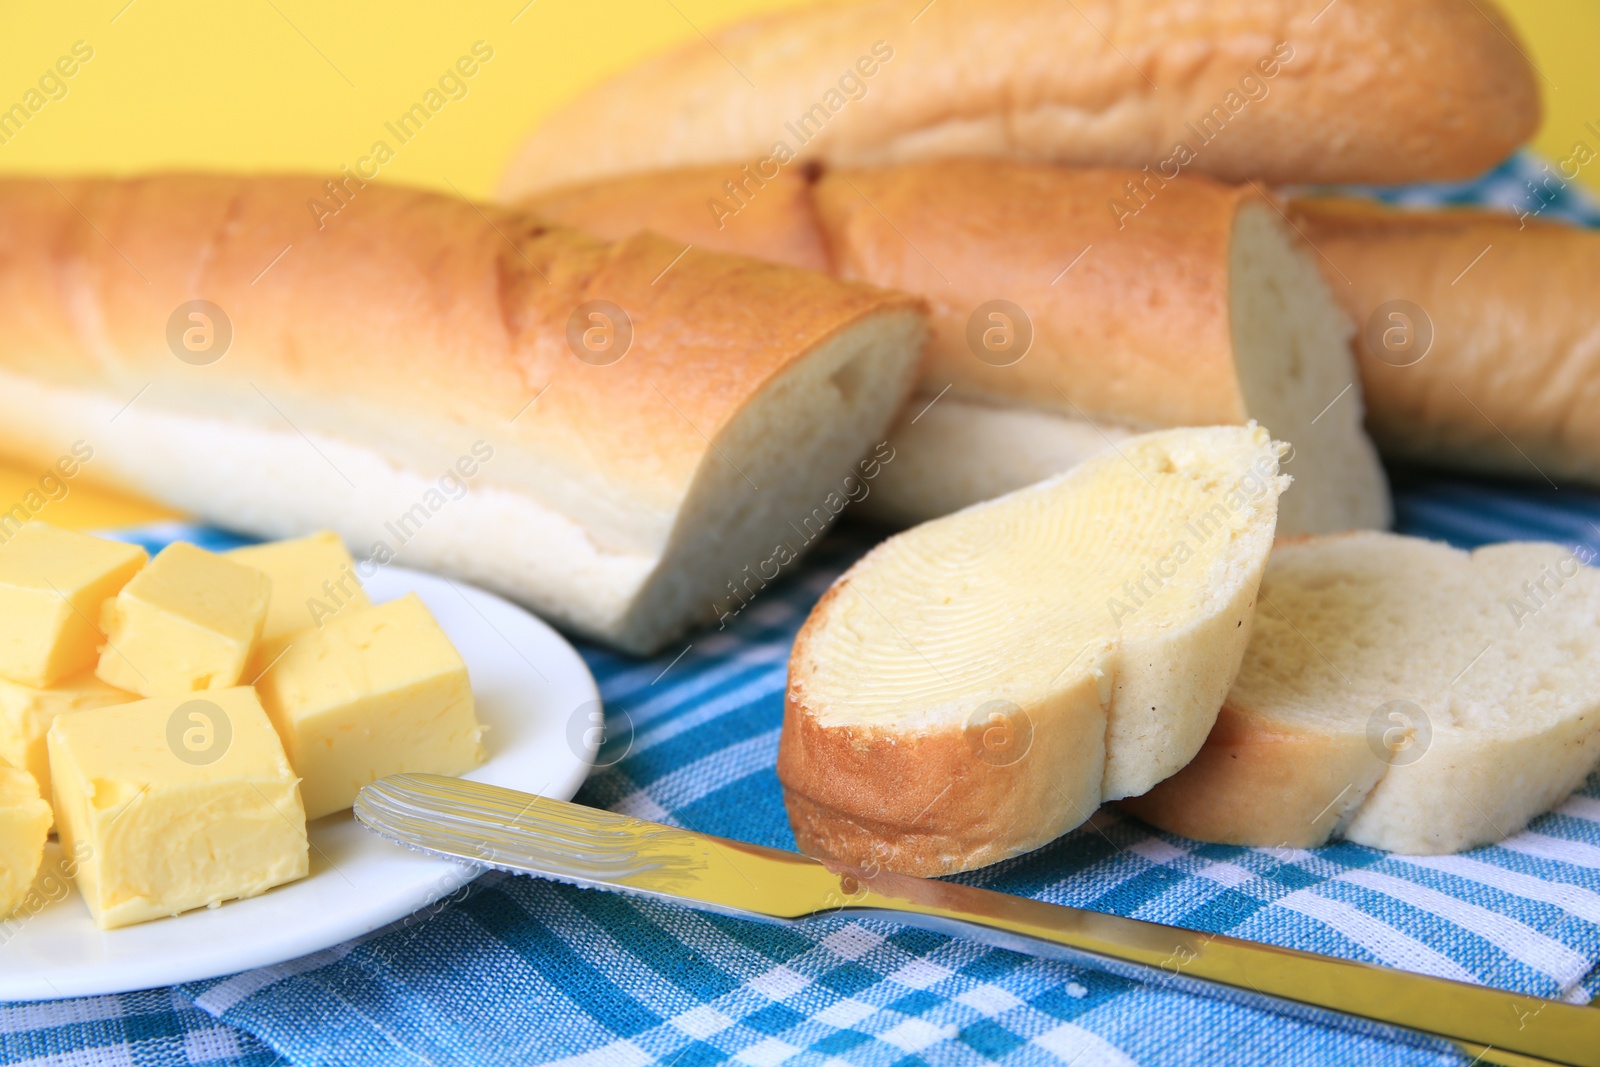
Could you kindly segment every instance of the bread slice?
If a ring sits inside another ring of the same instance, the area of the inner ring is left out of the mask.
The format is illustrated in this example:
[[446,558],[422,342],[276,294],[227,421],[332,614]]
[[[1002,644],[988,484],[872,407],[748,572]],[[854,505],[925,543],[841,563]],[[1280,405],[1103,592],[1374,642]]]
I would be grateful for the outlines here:
[[808,853],[922,875],[968,870],[1035,848],[1085,821],[1105,799],[1140,794],[1190,761],[1210,729],[1247,643],[1256,590],[1274,534],[1278,497],[1288,479],[1278,474],[1278,445],[1258,426],[1170,430],[1134,437],[1060,476],[904,532],[879,545],[842,576],[815,607],[796,640],[791,659],[778,769],[797,842]]
[[[610,244],[509,211],[421,191],[366,183],[335,198],[317,178],[158,175],[129,181],[6,179],[0,191],[0,450],[47,471],[78,442],[92,454],[82,473],[212,521],[272,539],[332,528],[360,555],[443,571],[505,592],[568,628],[636,653],[654,651],[694,624],[708,622],[780,543],[802,550],[791,523],[814,508],[830,519],[856,462],[879,442],[911,387],[926,332],[918,299],[821,274],[692,249],[648,233]],[[218,339],[231,323],[231,343],[193,356],[183,346],[201,340],[198,297]]]
[[1600,573],[1581,564],[1592,554],[1553,544],[1507,542],[1465,552],[1426,540],[1373,532],[1283,542],[1274,550],[1262,588],[1254,635],[1213,732],[1194,762],[1146,794],[1123,802],[1123,807],[1160,828],[1204,840],[1245,845],[1309,847],[1337,838],[1409,854],[1443,854],[1497,841],[1559,803],[1600,763]]
[[[725,187],[726,168],[695,168],[632,176],[567,188],[525,201],[532,213],[615,240],[648,228],[682,241],[813,267],[826,248],[828,267],[845,277],[923,296],[932,307],[932,336],[915,397],[891,432],[895,454],[861,511],[897,525],[925,521],[1061,472],[1117,439],[1161,427],[1241,424],[1253,418],[1295,449],[1285,468],[1296,480],[1280,507],[1280,532],[1302,533],[1388,527],[1391,514],[1385,478],[1362,426],[1362,396],[1348,344],[1353,328],[1318,271],[1317,258],[1261,192],[1192,175],[1171,183],[1131,170],[1030,165],[994,160],[954,161],[826,171],[807,177],[796,167],[745,191],[736,214],[708,212],[708,201],[735,203]],[[989,361],[975,345],[972,325],[997,298],[1015,305],[1027,347]]]
[[1304,199],[1287,208],[1298,226],[1323,254],[1317,260],[1333,292],[1358,324],[1357,360],[1367,400],[1369,427],[1381,450],[1392,457],[1477,472],[1600,487],[1600,326],[1593,281],[1600,276],[1600,230],[1533,218],[1530,212],[1544,202],[1530,195],[1524,215],[1489,209],[1402,210],[1349,199]]

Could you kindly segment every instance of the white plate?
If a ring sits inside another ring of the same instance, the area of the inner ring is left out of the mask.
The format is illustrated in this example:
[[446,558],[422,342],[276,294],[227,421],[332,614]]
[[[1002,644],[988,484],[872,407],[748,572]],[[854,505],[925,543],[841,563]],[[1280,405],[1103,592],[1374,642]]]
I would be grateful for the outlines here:
[[[476,874],[472,868],[423,856],[375,836],[344,811],[310,824],[311,875],[258,897],[112,931],[100,931],[76,891],[32,914],[0,924],[0,1001],[35,1000],[125,992],[214,977],[289,960],[339,944],[399,920],[458,890]],[[381,569],[364,584],[375,602],[387,601],[413,591],[421,597],[460,651],[469,669],[489,759],[468,778],[569,800],[581,785],[594,759],[597,730],[568,730],[576,715],[599,709],[596,683],[575,650],[551,628],[512,603],[464,584],[392,566]],[[47,849],[44,872],[59,871],[60,855],[54,842]],[[56,896],[64,884],[57,874]]]

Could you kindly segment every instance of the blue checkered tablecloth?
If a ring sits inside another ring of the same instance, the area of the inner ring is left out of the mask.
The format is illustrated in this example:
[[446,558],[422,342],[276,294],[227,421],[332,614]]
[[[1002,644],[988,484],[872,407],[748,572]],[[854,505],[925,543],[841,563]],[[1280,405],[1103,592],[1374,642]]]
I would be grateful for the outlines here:
[[[431,917],[276,967],[166,990],[37,1004],[0,1005],[0,1062],[175,1065],[592,1063],[849,1063],[1298,1064],[1409,1065],[1467,1063],[1440,1044],[1402,1044],[876,921],[827,919],[796,928],[774,927],[495,873],[483,877]],[[1402,858],[1344,843],[1306,852],[1207,845],[1160,833],[1106,809],[1079,830],[1037,852],[961,878],[1003,891],[1585,1003],[1600,993],[1600,779],[1505,844],[1447,858]],[[873,541],[871,529],[845,526],[784,584],[775,585],[726,631],[705,633],[649,662],[582,646],[614,723],[628,719],[632,741],[625,757],[591,777],[578,801],[753,842],[793,848],[773,771],[789,642],[814,600]],[[1506,539],[1547,539],[1600,550],[1600,493],[1393,471],[1400,530],[1468,546]],[[1410,187],[1383,195],[1404,202],[1487,202],[1531,212],[1542,163],[1523,156],[1471,186]],[[123,533],[156,546],[176,536],[220,545],[218,531],[166,526]],[[1565,189],[1541,213],[1600,224],[1595,206]]]

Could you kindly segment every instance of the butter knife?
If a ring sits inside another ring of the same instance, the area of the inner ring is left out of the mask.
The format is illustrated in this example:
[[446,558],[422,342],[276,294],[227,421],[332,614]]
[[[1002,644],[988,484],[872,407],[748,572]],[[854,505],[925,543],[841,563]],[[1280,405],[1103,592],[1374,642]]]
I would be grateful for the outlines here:
[[828,863],[795,853],[729,840],[471,781],[426,774],[401,774],[361,789],[354,814],[366,827],[404,846],[477,865],[533,875],[587,888],[618,891],[744,918],[789,924],[820,916],[877,917],[1197,993],[1269,1008],[1277,1012],[1407,1043],[1442,1038],[1475,1062],[1520,1067],[1542,1064],[1600,1067],[1600,1010],[1315,954],[1023,898],[958,884]]

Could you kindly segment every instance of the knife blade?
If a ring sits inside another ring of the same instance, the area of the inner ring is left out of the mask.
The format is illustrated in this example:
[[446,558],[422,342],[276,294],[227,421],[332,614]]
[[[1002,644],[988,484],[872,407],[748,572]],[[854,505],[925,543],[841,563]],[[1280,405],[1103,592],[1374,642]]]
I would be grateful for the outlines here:
[[744,918],[788,924],[827,915],[879,917],[1200,994],[1269,1008],[1280,1013],[1407,1043],[1447,1041],[1475,1061],[1515,1067],[1538,1064],[1600,1067],[1600,1010],[1266,944],[1021,898],[965,885],[843,865],[498,787],[428,773],[387,777],[360,791],[354,814],[370,830],[410,848],[482,866],[542,877],[586,888],[617,891]]

